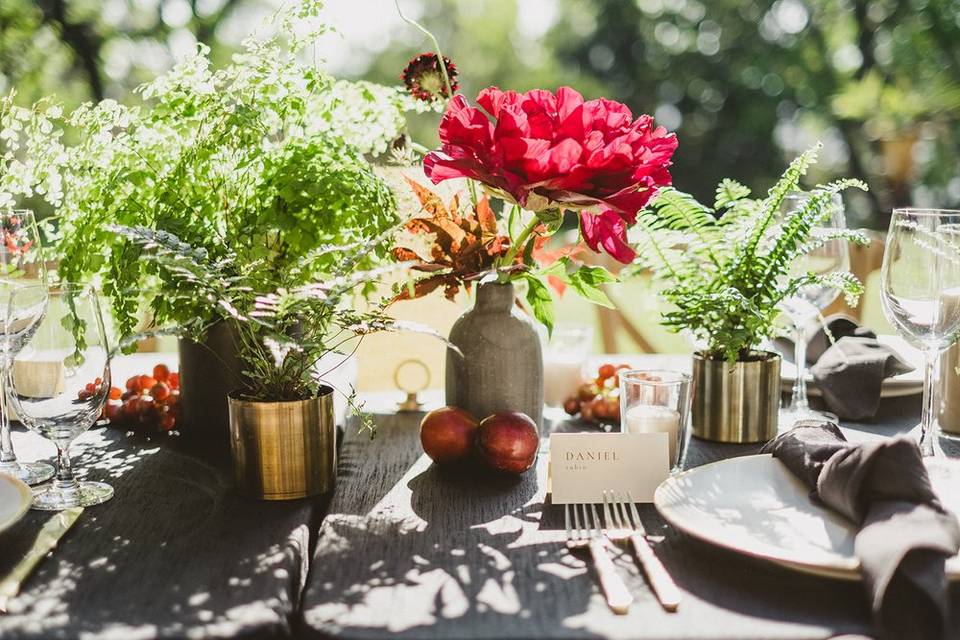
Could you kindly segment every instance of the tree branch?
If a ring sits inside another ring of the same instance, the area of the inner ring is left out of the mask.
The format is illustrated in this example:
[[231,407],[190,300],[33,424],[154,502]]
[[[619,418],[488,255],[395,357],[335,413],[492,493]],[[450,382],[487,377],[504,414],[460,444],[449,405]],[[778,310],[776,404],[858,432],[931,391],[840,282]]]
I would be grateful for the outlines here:
[[103,40],[90,23],[81,22],[75,23],[69,21],[67,15],[67,0],[35,0],[36,5],[40,9],[43,21],[59,30],[62,40],[76,54],[76,63],[84,72],[87,78],[93,100],[99,101],[104,98],[104,87],[99,66],[99,58]]

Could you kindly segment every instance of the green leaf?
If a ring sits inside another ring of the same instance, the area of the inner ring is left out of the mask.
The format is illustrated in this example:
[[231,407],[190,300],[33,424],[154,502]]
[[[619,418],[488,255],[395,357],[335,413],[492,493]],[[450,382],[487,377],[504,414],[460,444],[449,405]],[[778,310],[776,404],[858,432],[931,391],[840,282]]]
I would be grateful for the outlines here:
[[551,208],[536,212],[536,216],[539,221],[545,225],[546,229],[546,235],[551,235],[557,232],[562,225],[564,217],[563,212],[557,208]]
[[565,280],[568,268],[568,259],[564,257],[539,270],[539,274],[542,276],[554,276]]
[[553,306],[553,300],[548,288],[539,277],[532,274],[525,274],[524,278],[527,283],[526,299],[530,306],[535,318],[545,326],[549,335],[552,335],[552,331],[555,323],[555,314]]
[[600,287],[604,284],[614,283],[618,280],[603,267],[583,265],[577,270],[561,278],[565,282],[582,297],[591,302],[609,308],[615,308],[614,304]]

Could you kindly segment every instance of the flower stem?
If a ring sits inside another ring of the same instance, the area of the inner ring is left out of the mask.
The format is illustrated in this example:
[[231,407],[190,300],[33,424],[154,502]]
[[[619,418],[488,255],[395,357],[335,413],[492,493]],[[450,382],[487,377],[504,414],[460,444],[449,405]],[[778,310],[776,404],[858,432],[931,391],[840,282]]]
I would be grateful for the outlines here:
[[431,32],[416,21],[406,17],[401,9],[399,0],[395,0],[395,4],[398,14],[401,19],[415,27],[429,38],[433,45],[434,50],[438,57],[438,61],[447,93],[448,100],[453,97],[453,93],[446,66],[439,44],[435,37]]
[[[539,223],[539,219],[534,215],[531,220],[521,232],[516,241],[512,241],[510,247],[500,263],[500,267],[507,267],[511,266],[518,253],[523,249],[532,234]],[[501,274],[500,281],[505,283],[507,274]]]

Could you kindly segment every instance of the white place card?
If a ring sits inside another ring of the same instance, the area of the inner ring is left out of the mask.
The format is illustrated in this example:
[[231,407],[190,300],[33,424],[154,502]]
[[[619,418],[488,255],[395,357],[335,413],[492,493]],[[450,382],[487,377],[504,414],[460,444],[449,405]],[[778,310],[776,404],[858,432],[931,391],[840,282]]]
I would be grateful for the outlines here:
[[655,489],[668,477],[668,436],[665,432],[653,433],[556,433],[550,435],[550,467],[552,504],[583,503],[600,503],[605,490],[629,492],[637,502],[652,502]]

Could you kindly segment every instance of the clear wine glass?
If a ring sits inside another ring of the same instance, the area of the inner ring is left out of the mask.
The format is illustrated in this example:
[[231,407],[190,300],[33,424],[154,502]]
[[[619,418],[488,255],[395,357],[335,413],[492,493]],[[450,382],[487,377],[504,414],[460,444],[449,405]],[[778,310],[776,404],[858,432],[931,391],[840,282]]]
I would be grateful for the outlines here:
[[56,289],[50,289],[47,313],[30,316],[30,310],[39,308],[34,288],[15,289],[12,296],[11,314],[19,313],[23,318],[33,317],[32,335],[27,346],[14,358],[10,373],[10,401],[19,418],[27,427],[53,442],[57,449],[57,469],[55,481],[34,490],[33,509],[58,510],[78,506],[90,506],[109,500],[113,494],[113,488],[102,482],[77,481],[69,456],[69,448],[72,442],[98,420],[105,406],[111,384],[110,357],[98,297],[93,289],[82,285],[62,284]]
[[[808,329],[821,312],[838,297],[839,291],[834,287],[819,285],[812,285],[800,288],[795,295],[781,302],[781,310],[790,318],[793,329],[796,376],[790,404],[779,411],[779,427],[780,431],[790,429],[800,420],[821,420],[837,421],[836,416],[810,408],[806,381],[807,369],[806,361]],[[808,273],[825,274],[849,270],[849,253],[847,240],[832,238],[792,263],[790,275],[794,277]],[[828,215],[810,232],[813,237],[824,236],[845,228],[846,224],[842,200],[836,194],[830,202]],[[786,196],[781,207],[781,222],[808,203],[811,193],[795,192]]]
[[[41,287],[44,292],[47,281],[35,215],[29,210],[0,210],[0,301],[0,305],[9,305],[9,292],[21,287]],[[19,462],[13,448],[10,427],[10,420],[6,407],[6,395],[3,389],[7,379],[6,372],[23,343],[15,326],[11,331],[0,321],[0,346],[3,358],[0,362],[0,471],[14,476],[28,484],[35,485],[50,479],[55,473],[52,465],[42,462]],[[7,319],[7,308],[0,308],[0,320]]]
[[882,283],[882,306],[885,315],[901,336],[922,350],[924,354],[924,384],[921,422],[919,426],[921,451],[924,456],[935,456],[936,422],[934,407],[934,389],[937,382],[936,367],[940,352],[954,342],[960,329],[960,210],[906,209],[894,209],[887,238],[881,273]]

